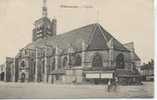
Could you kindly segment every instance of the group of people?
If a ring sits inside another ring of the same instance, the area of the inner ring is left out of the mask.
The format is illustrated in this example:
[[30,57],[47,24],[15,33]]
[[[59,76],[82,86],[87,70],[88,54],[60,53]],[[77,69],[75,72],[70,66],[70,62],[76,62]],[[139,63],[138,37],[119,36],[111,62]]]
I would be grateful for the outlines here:
[[113,79],[112,83],[110,79],[108,82],[107,87],[107,91],[110,92],[112,88],[114,91],[117,91],[118,80],[116,76],[114,81]]

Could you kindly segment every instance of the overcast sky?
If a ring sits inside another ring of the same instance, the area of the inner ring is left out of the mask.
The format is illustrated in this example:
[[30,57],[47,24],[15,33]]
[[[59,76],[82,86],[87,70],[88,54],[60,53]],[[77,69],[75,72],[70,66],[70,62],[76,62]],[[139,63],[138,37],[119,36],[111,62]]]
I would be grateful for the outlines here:
[[[99,23],[116,38],[122,43],[126,43],[132,41],[133,41],[135,45],[135,49],[137,53],[142,60],[144,62],[148,61],[152,58],[154,58],[154,33],[153,4],[153,0],[47,0],[48,12],[48,17],[52,19],[54,15],[57,20],[57,33],[60,34],[85,25],[98,22]],[[32,38],[32,33],[33,25],[34,21],[41,17],[42,0],[0,0],[0,64],[4,62],[6,56],[14,57],[20,48],[24,47],[27,44],[31,42]],[[72,5],[79,6],[86,5],[93,6],[93,8],[74,8],[76,9],[68,8],[60,8],[60,5]]]

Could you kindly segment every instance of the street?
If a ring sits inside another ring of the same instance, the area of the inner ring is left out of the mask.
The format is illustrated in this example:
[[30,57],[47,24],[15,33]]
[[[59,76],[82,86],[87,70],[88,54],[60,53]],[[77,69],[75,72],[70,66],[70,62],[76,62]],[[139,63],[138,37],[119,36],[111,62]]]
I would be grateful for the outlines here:
[[107,86],[105,85],[59,85],[39,83],[11,83],[13,82],[8,83],[0,82],[0,98],[121,98],[130,98],[128,97],[135,98],[143,98],[148,97],[146,98],[153,97],[154,93],[154,86],[153,82],[145,82],[144,85],[136,86],[118,86],[116,92],[112,90],[111,92],[107,92]]

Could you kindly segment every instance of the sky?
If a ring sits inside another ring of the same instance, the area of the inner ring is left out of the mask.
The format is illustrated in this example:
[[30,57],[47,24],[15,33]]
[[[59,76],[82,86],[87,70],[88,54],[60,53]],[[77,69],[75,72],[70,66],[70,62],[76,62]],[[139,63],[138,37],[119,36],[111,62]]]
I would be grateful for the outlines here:
[[[154,9],[153,5],[154,0],[47,0],[48,13],[48,17],[51,19],[55,17],[57,20],[57,34],[62,34],[73,29],[93,23],[100,23],[102,27],[113,35],[117,39],[123,44],[129,42],[134,42],[135,50],[139,57],[141,58],[142,62],[146,62],[153,58],[154,58]],[[17,54],[18,50],[22,48],[26,45],[32,41],[32,30],[34,26],[34,21],[38,19],[42,16],[41,10],[42,4],[42,0],[0,0],[0,64],[4,62],[7,56],[13,57]],[[92,6],[92,8],[61,8],[61,5],[80,6],[84,5],[88,6]]]

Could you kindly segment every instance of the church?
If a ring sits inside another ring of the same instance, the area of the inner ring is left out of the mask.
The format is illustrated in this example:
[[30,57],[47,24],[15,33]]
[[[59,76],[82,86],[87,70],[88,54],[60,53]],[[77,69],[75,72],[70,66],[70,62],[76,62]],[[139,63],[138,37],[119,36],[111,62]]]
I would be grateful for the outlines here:
[[46,4],[46,0],[44,0],[44,4],[42,8],[42,17],[34,22],[34,27],[32,31],[32,42],[27,45],[19,50],[18,54],[14,57],[6,57],[5,68],[6,66],[5,77],[5,81],[8,82],[42,82],[56,84],[107,84],[108,81],[113,81],[117,78],[119,84],[134,84],[140,83],[140,75],[137,68],[140,64],[140,59],[135,52],[134,44],[135,43],[131,42],[124,44],[121,43],[116,39],[106,30],[98,23],[95,23],[78,28],[70,31],[63,34],[58,35],[56,30],[57,26],[57,19],[53,18],[52,20],[47,17],[48,15]]

